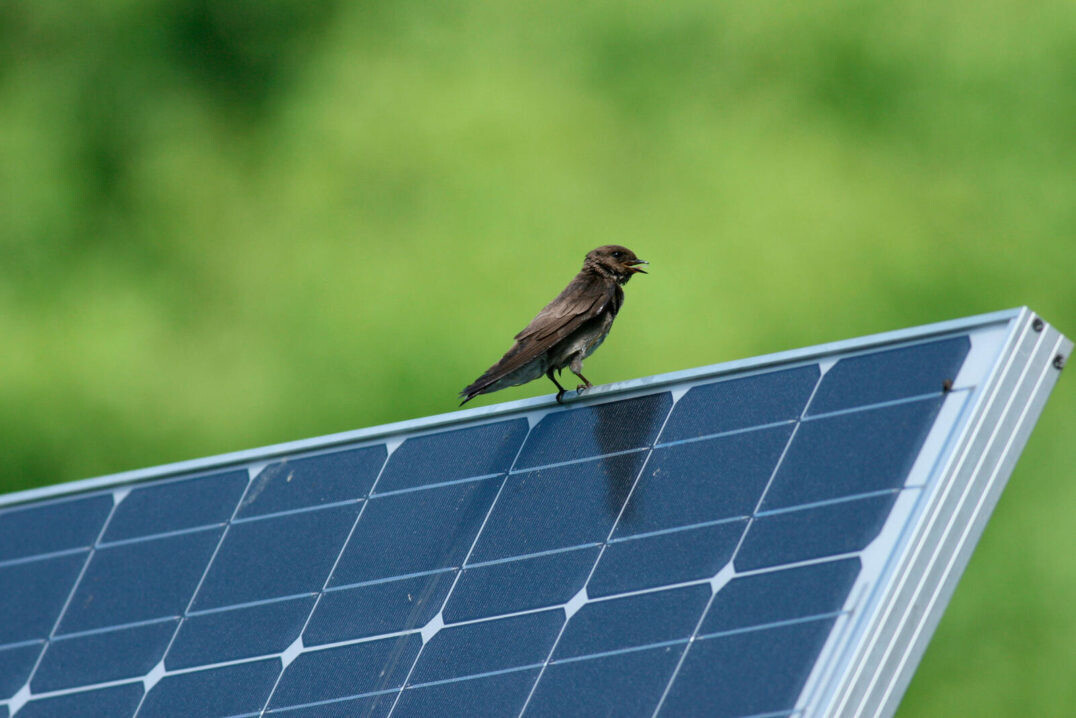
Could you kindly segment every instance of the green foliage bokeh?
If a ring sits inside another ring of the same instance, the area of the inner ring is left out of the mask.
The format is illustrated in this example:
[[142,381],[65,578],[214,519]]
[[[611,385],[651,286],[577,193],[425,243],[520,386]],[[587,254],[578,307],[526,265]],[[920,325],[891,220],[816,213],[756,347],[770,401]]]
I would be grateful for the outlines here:
[[[611,338],[587,364],[588,377],[604,383],[1027,304],[1070,335],[1076,333],[1076,4],[1062,0],[927,3],[699,1],[498,3],[439,0],[346,3],[333,0],[103,0],[93,3],[11,0],[0,5],[0,491],[9,491],[453,410],[456,392],[501,355],[513,335],[574,274],[588,248],[610,242],[625,244],[652,263],[650,275],[634,280]],[[1062,380],[1038,426],[900,710],[902,716],[1063,716],[1076,704],[1076,571],[1075,404],[1070,380]],[[483,404],[549,392],[540,382],[476,401]]]

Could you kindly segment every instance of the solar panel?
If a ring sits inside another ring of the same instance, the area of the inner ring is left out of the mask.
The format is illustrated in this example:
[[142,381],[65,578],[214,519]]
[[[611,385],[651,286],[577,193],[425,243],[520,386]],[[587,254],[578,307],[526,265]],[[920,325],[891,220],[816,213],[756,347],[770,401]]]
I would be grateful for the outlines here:
[[544,397],[0,497],[0,716],[493,716],[642,715],[774,716],[891,715],[1072,345],[1025,308],[599,388],[562,406]]

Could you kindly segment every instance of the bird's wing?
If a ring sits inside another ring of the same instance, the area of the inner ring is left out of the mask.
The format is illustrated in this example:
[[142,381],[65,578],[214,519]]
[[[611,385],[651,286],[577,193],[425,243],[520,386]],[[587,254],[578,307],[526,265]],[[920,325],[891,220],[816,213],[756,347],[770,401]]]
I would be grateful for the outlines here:
[[[539,352],[543,351],[570,334],[586,321],[599,315],[612,300],[615,304],[616,284],[598,277],[581,273],[551,302],[539,312],[529,324],[515,336],[515,340],[520,343],[538,342],[543,345]],[[545,341],[553,337],[552,343]]]
[[475,395],[498,380],[530,362],[568,336],[587,321],[599,315],[611,302],[614,313],[619,310],[619,288],[615,283],[593,275],[579,273],[556,298],[540,311],[530,323],[515,336],[515,344],[499,361],[463,391],[460,395]]

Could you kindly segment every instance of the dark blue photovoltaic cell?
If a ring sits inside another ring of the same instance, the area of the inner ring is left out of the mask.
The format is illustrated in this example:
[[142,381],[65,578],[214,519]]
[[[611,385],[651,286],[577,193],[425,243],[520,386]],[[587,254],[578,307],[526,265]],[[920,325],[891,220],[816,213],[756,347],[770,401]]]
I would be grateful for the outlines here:
[[522,707],[538,673],[536,668],[464,680],[406,689],[392,715],[396,718],[428,718],[432,716],[465,716],[469,718],[499,718],[503,716],[517,716]]
[[138,714],[140,718],[172,718],[180,716],[197,716],[201,718],[221,718],[260,711],[280,671],[280,659],[272,658],[261,661],[237,664],[218,668],[166,676],[148,693]]
[[179,615],[185,610],[219,540],[223,529],[216,528],[196,532],[97,549],[60,624],[61,634]]
[[747,515],[753,512],[793,431],[790,425],[740,433],[655,449],[625,510],[625,516],[616,529],[616,537]]
[[214,524],[222,524],[230,518],[248,483],[248,473],[244,470],[155,484],[133,489],[118,505],[103,539],[108,542]]
[[464,559],[504,479],[496,477],[488,479],[374,498],[369,501],[332,577],[331,586],[339,586],[414,573],[459,566]]
[[29,675],[41,652],[42,643],[37,642],[33,643],[12,647],[0,648],[0,699],[6,699],[12,696],[22,687]]
[[456,571],[450,570],[401,579],[368,584],[352,588],[328,591],[322,597],[303,635],[304,644],[310,646],[420,628],[430,621],[440,609],[455,578]]
[[128,718],[133,715],[142,696],[142,683],[132,683],[102,689],[68,694],[28,702],[18,713],[18,718],[109,718]]
[[359,499],[367,495],[387,456],[387,450],[383,444],[369,447],[332,452],[301,458],[290,458],[266,466],[254,479],[242,501],[237,517],[244,518]]
[[736,633],[714,638],[698,639],[692,644],[662,709],[663,716],[702,715],[727,718],[791,710],[832,627],[834,619],[828,618],[765,629]]
[[393,453],[378,483],[376,492],[380,493],[485,475],[504,473],[508,471],[527,433],[528,425],[525,419],[506,421],[409,438]]
[[589,597],[595,597],[712,577],[728,563],[747,523],[746,518],[701,527],[615,541],[607,546],[587,586]]
[[74,554],[0,567],[0,644],[12,643],[47,637],[74,585],[76,579],[86,560],[85,551]]
[[189,616],[184,621],[166,657],[165,665],[168,670],[253,657],[283,651],[297,638],[314,603],[313,595],[293,599]]
[[558,609],[444,628],[427,643],[409,682],[415,684],[538,664],[544,661],[564,620],[564,610]]
[[860,569],[860,561],[857,557],[806,566],[735,578],[718,592],[700,629],[701,635],[837,612],[841,610]]
[[645,450],[591,461],[541,469],[510,475],[471,556],[471,562],[480,562],[604,541],[646,457]]
[[113,505],[112,494],[105,494],[78,499],[25,507],[17,507],[0,511],[0,561],[77,548],[87,547],[95,541]]
[[970,348],[969,336],[963,335],[943,340],[919,344],[841,359],[826,373],[807,412],[811,415],[931,393],[942,393],[942,381],[955,379]]
[[[560,718],[564,716],[605,716],[613,714],[620,718],[649,718],[655,709],[684,648],[683,643],[590,659],[551,663],[539,681],[524,716],[528,718]],[[694,715],[689,711],[683,715]]]
[[335,700],[303,707],[277,709],[268,711],[267,715],[277,718],[386,718],[397,695],[397,690],[384,693],[358,698]]
[[538,608],[565,603],[582,589],[598,555],[598,546],[543,555],[521,560],[501,562],[465,569],[456,586],[444,611],[444,621],[454,622]]
[[361,507],[357,503],[233,524],[224,539],[195,601],[195,609],[200,610],[277,597],[320,591]]
[[568,622],[554,655],[555,660],[653,644],[690,637],[711,595],[710,585],[702,584],[589,603],[579,610]]
[[31,685],[33,692],[42,693],[77,686],[140,677],[159,662],[176,628],[177,619],[53,640],[46,650]]
[[659,440],[663,443],[798,419],[803,412],[820,374],[818,366],[813,364],[791,369],[771,372],[699,386],[692,387],[676,404]]
[[541,419],[527,438],[516,464],[517,469],[539,466],[612,453],[652,445],[673,403],[668,392],[597,405],[552,412]]
[[941,394],[937,398],[830,416],[802,423],[763,502],[762,510],[782,508],[903,486],[942,404]]
[[811,508],[761,516],[749,528],[741,549],[735,560],[736,570],[743,571],[861,550],[878,535],[897,496],[895,492]]
[[271,708],[292,706],[386,690],[401,687],[420,649],[421,639],[417,633],[403,636],[302,653],[285,671],[270,703]]

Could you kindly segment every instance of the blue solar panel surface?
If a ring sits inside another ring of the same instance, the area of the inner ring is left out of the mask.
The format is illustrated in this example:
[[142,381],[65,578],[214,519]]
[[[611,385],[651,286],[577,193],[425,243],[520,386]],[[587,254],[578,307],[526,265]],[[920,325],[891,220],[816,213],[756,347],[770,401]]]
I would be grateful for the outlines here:
[[252,465],[12,507],[0,511],[0,716],[431,716],[703,715],[724,716],[790,715],[836,622],[850,612],[849,596],[899,495],[914,488],[908,478],[944,404],[969,388],[943,394],[942,382],[957,377],[972,344],[968,335],[958,335],[855,355],[640,391],[634,396],[534,410]]

